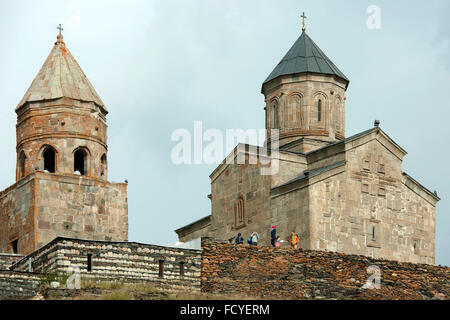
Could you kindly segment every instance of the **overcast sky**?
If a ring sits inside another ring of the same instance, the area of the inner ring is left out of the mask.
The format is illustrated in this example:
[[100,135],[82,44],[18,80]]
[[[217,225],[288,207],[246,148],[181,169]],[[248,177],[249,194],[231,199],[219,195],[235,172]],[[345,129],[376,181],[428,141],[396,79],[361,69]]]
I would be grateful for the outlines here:
[[[262,83],[301,33],[301,11],[307,14],[307,33],[350,80],[346,104],[346,136],[372,128],[374,119],[380,119],[382,129],[409,153],[403,160],[403,170],[432,191],[436,190],[441,199],[437,207],[437,264],[450,265],[450,205],[449,160],[450,112],[448,94],[450,81],[449,44],[450,21],[446,15],[450,12],[450,1],[363,1],[238,0],[86,1],[0,1],[0,144],[2,152],[0,159],[0,190],[4,189],[13,183],[15,178],[15,108],[41,67],[55,42],[58,24],[62,23],[65,43],[108,108],[109,180],[117,182],[129,179],[129,240],[163,245],[177,241],[174,230],[210,213],[210,175],[215,165],[173,165],[170,154],[175,143],[169,140],[174,129],[183,128],[193,131],[194,120],[202,120],[204,129],[264,128],[264,97],[260,92]],[[375,30],[367,28],[367,7],[377,5],[381,10],[381,29]]]

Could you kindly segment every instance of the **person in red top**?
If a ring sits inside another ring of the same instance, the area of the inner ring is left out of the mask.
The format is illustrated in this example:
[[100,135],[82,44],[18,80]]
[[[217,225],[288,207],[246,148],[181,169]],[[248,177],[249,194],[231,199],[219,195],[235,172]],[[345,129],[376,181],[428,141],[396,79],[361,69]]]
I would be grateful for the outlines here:
[[271,234],[271,244],[274,248],[275,246],[275,242],[277,238],[276,232],[276,228],[274,224],[272,227]]

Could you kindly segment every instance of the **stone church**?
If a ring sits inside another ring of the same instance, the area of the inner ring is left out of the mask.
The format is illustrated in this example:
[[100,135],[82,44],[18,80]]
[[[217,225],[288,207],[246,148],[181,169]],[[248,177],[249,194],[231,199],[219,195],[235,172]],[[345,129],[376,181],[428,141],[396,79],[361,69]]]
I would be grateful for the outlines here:
[[[402,161],[407,152],[381,129],[377,120],[374,127],[352,136],[345,137],[345,111],[346,91],[350,81],[323,52],[302,28],[303,32],[288,52],[262,84],[262,93],[265,98],[266,127],[267,131],[265,147],[238,145],[227,159],[242,157],[247,160],[253,155],[252,150],[273,149],[274,142],[279,145],[279,158],[278,173],[271,175],[260,174],[264,164],[247,161],[242,164],[225,161],[211,173],[211,215],[176,230],[180,241],[185,242],[203,236],[232,241],[241,232],[245,240],[254,230],[260,234],[260,245],[270,245],[271,226],[276,225],[278,234],[286,241],[292,231],[300,234],[300,248],[311,250],[325,250],[407,262],[435,264],[435,224],[436,204],[439,198],[402,170]],[[275,128],[280,133],[275,141],[271,141],[271,133]]]
[[123,241],[128,239],[128,222],[127,183],[108,183],[107,147],[107,130],[106,117],[108,110],[66,46],[60,33],[48,57],[28,90],[15,109],[17,116],[17,144],[16,148],[17,156],[16,183],[0,192],[0,252],[18,253],[26,255],[40,248],[57,237],[112,241]]

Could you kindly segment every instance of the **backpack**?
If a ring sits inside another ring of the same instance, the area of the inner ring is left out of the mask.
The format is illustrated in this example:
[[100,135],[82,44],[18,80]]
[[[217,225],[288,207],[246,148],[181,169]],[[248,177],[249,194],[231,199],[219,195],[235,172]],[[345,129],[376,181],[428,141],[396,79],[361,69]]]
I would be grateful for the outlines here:
[[249,238],[248,238],[247,242],[249,243],[247,244],[252,244],[252,237],[251,237]]

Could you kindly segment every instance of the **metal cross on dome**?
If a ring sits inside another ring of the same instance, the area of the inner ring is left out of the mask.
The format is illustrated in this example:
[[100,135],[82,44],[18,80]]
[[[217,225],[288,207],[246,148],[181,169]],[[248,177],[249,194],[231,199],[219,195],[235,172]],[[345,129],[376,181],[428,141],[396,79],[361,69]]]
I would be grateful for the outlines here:
[[305,19],[307,18],[305,14],[305,12],[303,12],[302,16],[301,14],[302,20],[302,31],[304,32],[306,30],[305,25]]
[[64,30],[61,26],[61,24],[58,24],[60,25],[56,28],[59,30],[59,35],[61,35],[61,31]]

